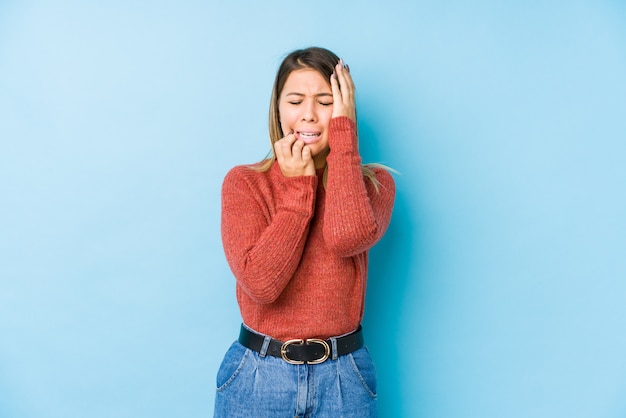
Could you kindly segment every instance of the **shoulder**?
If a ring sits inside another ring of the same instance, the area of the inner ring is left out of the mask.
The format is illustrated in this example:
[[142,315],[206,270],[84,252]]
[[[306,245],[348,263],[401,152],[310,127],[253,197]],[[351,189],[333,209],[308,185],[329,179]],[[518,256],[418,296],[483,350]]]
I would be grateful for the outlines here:
[[248,165],[238,165],[230,169],[226,174],[223,181],[222,189],[224,193],[236,193],[256,191],[264,193],[268,190],[272,189],[272,167],[267,170],[262,170],[260,163]]
[[259,169],[259,164],[254,164],[250,165],[239,165],[235,166],[229,170],[226,174],[224,178],[224,184],[233,182],[237,183],[242,182],[257,181],[264,178],[267,178],[269,174],[269,170],[264,171]]
[[233,190],[244,188],[249,188],[249,185],[254,184],[258,182],[263,173],[255,170],[250,166],[244,165],[239,165],[230,169],[226,174],[223,181],[222,189],[225,191]]
[[389,168],[379,164],[369,164],[365,166],[367,166],[373,173],[376,179],[380,184],[390,188],[395,188],[395,182]]

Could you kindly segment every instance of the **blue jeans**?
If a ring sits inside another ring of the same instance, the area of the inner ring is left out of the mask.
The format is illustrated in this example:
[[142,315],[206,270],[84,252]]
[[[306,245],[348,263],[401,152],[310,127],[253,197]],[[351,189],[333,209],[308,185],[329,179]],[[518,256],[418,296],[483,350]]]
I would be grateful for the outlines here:
[[376,381],[375,369],[370,355],[365,347],[348,354],[313,365],[293,365],[279,358],[261,355],[236,342],[231,345],[224,358],[217,374],[217,388],[214,418],[262,418],[325,417],[364,418],[377,416]]

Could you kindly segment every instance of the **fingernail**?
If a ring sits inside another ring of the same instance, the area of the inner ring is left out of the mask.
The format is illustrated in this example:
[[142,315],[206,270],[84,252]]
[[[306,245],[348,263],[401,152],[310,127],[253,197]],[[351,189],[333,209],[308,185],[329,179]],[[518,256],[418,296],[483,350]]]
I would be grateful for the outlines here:
[[345,68],[346,68],[349,73],[350,71],[349,64],[348,66],[346,63]]

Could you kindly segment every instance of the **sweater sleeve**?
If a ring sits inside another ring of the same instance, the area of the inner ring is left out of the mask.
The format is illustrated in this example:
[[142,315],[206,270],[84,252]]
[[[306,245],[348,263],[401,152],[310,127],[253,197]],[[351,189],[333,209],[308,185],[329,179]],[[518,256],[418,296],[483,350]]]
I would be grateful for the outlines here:
[[331,151],[327,158],[328,169],[326,207],[324,222],[324,237],[327,244],[334,252],[344,257],[356,255],[371,248],[384,234],[390,222],[395,196],[395,184],[390,173],[382,168],[372,168],[379,183],[377,191],[372,181],[364,176],[361,169],[361,158],[358,152],[356,129],[355,123],[347,117],[331,118],[329,144]]
[[261,174],[239,165],[226,174],[222,189],[222,215],[221,226],[222,240],[226,258],[241,289],[250,297],[260,303],[271,303],[277,299],[293,275],[300,261],[314,209],[317,176],[282,178],[280,184],[274,185],[259,180]]

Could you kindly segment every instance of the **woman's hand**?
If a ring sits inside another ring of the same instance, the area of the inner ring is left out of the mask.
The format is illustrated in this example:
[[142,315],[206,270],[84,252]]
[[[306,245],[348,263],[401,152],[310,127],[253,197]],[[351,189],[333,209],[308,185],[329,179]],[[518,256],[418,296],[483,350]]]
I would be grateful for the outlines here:
[[290,134],[275,142],[274,146],[275,154],[283,175],[286,177],[305,176],[312,176],[316,175],[314,161],[311,154],[310,148],[301,140],[297,139],[292,131]]
[[333,107],[332,118],[336,117],[345,116],[356,122],[355,87],[348,68],[344,63],[342,59],[341,59],[335,67],[335,72],[331,75],[330,82],[333,95]]

